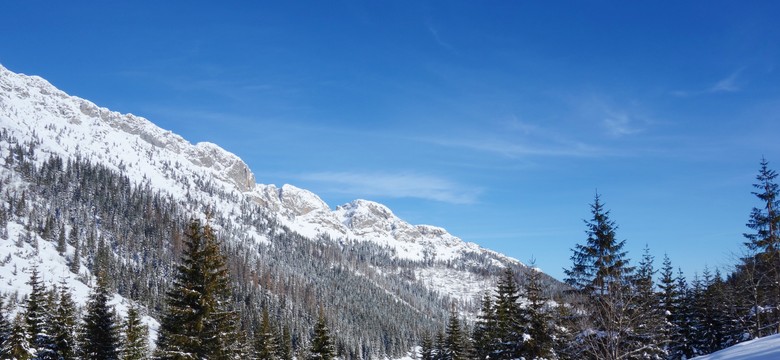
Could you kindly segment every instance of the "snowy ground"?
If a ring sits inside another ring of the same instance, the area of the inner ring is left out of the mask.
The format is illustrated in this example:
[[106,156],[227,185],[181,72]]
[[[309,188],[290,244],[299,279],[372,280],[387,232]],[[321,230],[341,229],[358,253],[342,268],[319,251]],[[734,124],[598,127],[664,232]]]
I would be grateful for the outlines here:
[[693,358],[697,360],[775,360],[780,359],[780,334],[769,336],[745,342],[736,345],[709,355]]

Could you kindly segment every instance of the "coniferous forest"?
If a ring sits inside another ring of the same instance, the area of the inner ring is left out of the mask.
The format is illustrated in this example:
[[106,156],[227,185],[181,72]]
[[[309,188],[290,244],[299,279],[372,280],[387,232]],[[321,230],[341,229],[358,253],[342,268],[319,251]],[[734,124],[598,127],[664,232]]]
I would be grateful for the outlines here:
[[[584,224],[586,235],[573,249],[563,284],[532,268],[497,266],[486,258],[472,258],[468,265],[445,264],[441,266],[467,266],[496,278],[496,286],[472,302],[456,300],[402,279],[374,276],[366,263],[383,268],[414,268],[418,263],[396,259],[379,245],[304,238],[278,224],[259,207],[244,202],[238,225],[210,210],[210,204],[195,198],[180,202],[146,184],[133,184],[119,173],[79,157],[64,159],[53,155],[42,162],[35,162],[37,142],[19,142],[2,132],[5,148],[0,181],[0,238],[19,249],[19,256],[34,258],[45,241],[68,259],[69,271],[91,287],[85,306],[77,305],[67,282],[46,280],[36,266],[17,270],[13,276],[27,278],[30,294],[4,293],[0,307],[0,359],[359,359],[410,356],[421,359],[689,359],[751,339],[780,333],[780,222],[777,175],[767,160],[761,159],[754,184],[755,208],[747,209],[744,239],[744,256],[730,269],[705,269],[688,279],[665,255],[659,263],[649,247],[641,255],[629,254],[601,194],[595,196]],[[242,240],[242,230],[250,227],[269,234],[274,246]],[[193,179],[194,186],[227,198],[234,196],[211,186],[209,179]],[[113,299],[115,293],[133,301],[131,306],[119,312]],[[9,227],[22,226],[22,235],[11,239]],[[159,319],[159,327],[150,330],[148,318]],[[376,283],[393,292],[381,293]]]

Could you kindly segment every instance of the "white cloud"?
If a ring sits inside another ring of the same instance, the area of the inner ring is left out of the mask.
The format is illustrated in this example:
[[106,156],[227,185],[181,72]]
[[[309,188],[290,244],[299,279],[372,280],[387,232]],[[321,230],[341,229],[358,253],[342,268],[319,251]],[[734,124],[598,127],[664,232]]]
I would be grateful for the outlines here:
[[303,180],[318,182],[333,186],[327,191],[349,194],[360,197],[418,198],[456,204],[465,204],[474,203],[481,192],[479,188],[463,186],[439,177],[414,173],[384,173],[376,172],[372,173],[350,172],[320,172],[305,174],[298,177]]
[[745,68],[739,68],[728,76],[718,81],[708,88],[697,90],[676,90],[671,92],[672,95],[679,97],[687,97],[701,95],[705,94],[737,92],[743,90],[739,84],[741,74]]
[[706,91],[712,93],[725,92],[735,92],[741,90],[737,83],[739,77],[743,69],[739,69],[727,77],[719,81]]
[[610,109],[605,109],[606,115],[602,122],[609,134],[616,137],[620,137],[641,132],[640,128],[635,126],[635,121],[627,112]]

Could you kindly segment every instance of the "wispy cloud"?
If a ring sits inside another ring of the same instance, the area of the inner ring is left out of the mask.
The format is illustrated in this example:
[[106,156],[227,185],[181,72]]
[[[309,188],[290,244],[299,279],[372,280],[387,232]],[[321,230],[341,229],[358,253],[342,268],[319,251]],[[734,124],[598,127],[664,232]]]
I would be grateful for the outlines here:
[[726,77],[719,80],[707,88],[695,90],[676,90],[671,92],[672,95],[680,97],[687,97],[701,95],[705,94],[738,92],[742,90],[740,83],[741,75],[744,69],[745,68],[739,68]]
[[482,190],[477,188],[460,185],[444,178],[428,175],[415,173],[347,172],[316,172],[297,176],[302,180],[323,183],[331,187],[326,191],[341,193],[361,197],[416,198],[456,204],[470,204],[476,201]]
[[495,154],[509,158],[534,157],[594,157],[606,154],[605,149],[579,141],[568,136],[559,130],[554,130],[520,120],[517,116],[513,115],[507,120],[499,122],[498,130],[492,131],[464,131],[456,135],[438,135],[414,138],[413,140],[440,146],[459,148]]
[[427,28],[433,39],[438,45],[450,51],[454,51],[454,47],[450,44],[442,39],[439,33],[439,30],[429,22],[426,24]]
[[605,108],[605,118],[604,116],[602,123],[610,136],[620,137],[635,134],[640,132],[643,130],[637,125],[637,121],[628,112],[607,108]]
[[603,155],[602,149],[583,143],[573,141],[565,144],[537,144],[486,137],[482,138],[440,137],[433,137],[420,140],[433,144],[443,146],[463,148],[479,151],[493,153],[503,156],[513,158],[528,156],[554,156],[577,157],[587,157]]

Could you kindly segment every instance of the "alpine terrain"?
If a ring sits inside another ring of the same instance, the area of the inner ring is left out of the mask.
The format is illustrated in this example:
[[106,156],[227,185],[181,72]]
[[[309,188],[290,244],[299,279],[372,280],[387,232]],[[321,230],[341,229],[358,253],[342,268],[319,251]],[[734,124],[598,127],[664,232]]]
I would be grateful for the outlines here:
[[[304,351],[316,322],[324,320],[332,331],[335,348],[346,358],[401,357],[419,343],[420,335],[442,330],[452,308],[466,321],[474,321],[484,292],[493,288],[506,267],[519,274],[529,269],[517,260],[464,241],[436,226],[408,224],[384,205],[367,200],[357,200],[332,208],[314,193],[291,185],[260,185],[247,165],[237,156],[211,143],[193,144],[141,117],[114,112],[85,100],[65,94],[40,77],[16,74],[0,66],[0,291],[3,297],[3,311],[9,319],[27,304],[28,296],[36,290],[30,275],[36,271],[46,289],[70,289],[78,308],[85,306],[101,278],[108,290],[108,302],[123,318],[130,310],[139,312],[154,345],[165,301],[186,243],[184,232],[193,217],[212,226],[225,257],[232,291],[231,296],[245,334],[256,333],[269,317],[275,332],[286,334],[292,352]],[[545,275],[545,284],[552,285],[558,282]],[[106,275],[97,277],[97,268]]]

